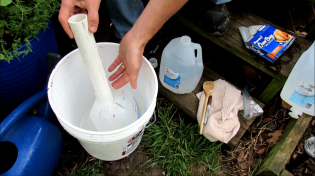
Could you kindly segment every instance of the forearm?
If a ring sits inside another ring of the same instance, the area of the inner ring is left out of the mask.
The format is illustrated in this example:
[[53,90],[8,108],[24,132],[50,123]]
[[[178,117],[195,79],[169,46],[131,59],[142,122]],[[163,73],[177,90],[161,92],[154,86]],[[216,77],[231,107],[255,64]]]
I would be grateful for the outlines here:
[[133,40],[137,40],[144,47],[147,43],[156,33],[170,17],[176,13],[188,0],[150,0],[146,7],[138,19],[135,23],[132,28],[128,33]]
[[[116,89],[118,89],[126,84],[130,82],[131,86],[135,89],[137,88],[137,81],[139,72],[142,64],[144,47],[147,43],[156,33],[168,19],[180,9],[188,0],[150,0],[148,4],[129,32],[121,39],[120,45],[119,54],[108,70],[113,71],[118,65],[123,64],[124,67],[120,67],[109,79],[110,81],[115,80],[111,85]],[[116,80],[114,79],[119,78]]]

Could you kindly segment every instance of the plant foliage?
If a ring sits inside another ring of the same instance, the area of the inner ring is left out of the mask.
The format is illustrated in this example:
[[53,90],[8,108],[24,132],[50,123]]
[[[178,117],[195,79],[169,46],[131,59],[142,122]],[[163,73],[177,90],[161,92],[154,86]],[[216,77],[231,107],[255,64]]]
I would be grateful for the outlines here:
[[104,174],[99,173],[99,169],[102,167],[102,163],[104,163],[100,160],[95,160],[90,162],[88,157],[83,164],[78,168],[77,169],[73,169],[70,173],[68,170],[66,174],[68,176],[100,176]]
[[162,107],[159,101],[157,104],[159,120],[157,123],[146,129],[142,144],[148,149],[148,154],[153,155],[153,157],[146,163],[151,163],[150,166],[160,165],[167,170],[166,175],[195,175],[194,168],[206,167],[209,173],[215,174],[214,171],[220,167],[218,158],[218,154],[222,143],[215,142],[211,142],[203,136],[199,135],[199,127],[197,123],[185,123],[183,118],[180,117],[174,118],[174,115],[180,114],[175,112],[178,110],[172,106]]
[[[29,42],[30,39],[34,38],[38,40],[36,36],[37,33],[47,28],[49,20],[54,13],[58,11],[60,4],[59,0],[12,0],[0,0],[0,46],[1,44],[0,53],[0,60],[10,62],[14,57],[18,58],[21,54],[27,54],[32,51],[31,46]],[[18,48],[24,44],[26,44],[27,49],[23,51],[19,51]]]

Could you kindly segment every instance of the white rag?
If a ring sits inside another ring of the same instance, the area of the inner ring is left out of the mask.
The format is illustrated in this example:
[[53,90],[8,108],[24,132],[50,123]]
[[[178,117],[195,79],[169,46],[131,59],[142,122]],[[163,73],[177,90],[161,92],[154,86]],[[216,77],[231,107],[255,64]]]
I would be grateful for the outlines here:
[[[215,87],[212,93],[211,92],[212,97],[212,101],[211,108],[209,112],[207,124],[204,127],[203,135],[212,142],[220,140],[222,142],[227,143],[236,135],[240,127],[240,123],[238,117],[238,111],[243,109],[243,99],[241,93],[241,91],[237,89],[227,82],[223,80],[219,79],[219,80],[214,81]],[[205,94],[203,90],[196,95],[200,101],[199,100],[199,105],[197,113],[197,117],[199,125],[200,125],[204,107],[205,99]]]

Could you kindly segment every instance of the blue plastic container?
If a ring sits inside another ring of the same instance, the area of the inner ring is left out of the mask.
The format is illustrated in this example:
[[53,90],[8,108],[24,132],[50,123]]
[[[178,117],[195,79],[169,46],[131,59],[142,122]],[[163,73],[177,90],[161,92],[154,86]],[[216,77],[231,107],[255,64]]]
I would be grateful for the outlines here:
[[[0,175],[52,175],[62,153],[63,143],[62,135],[58,128],[54,124],[50,122],[54,117],[51,109],[48,103],[46,89],[34,95],[25,101],[20,105],[8,116],[1,122],[0,137],[1,168]],[[27,112],[37,105],[39,107],[37,115],[27,115]]]
[[[39,40],[37,40],[34,38],[30,40],[32,52],[24,56],[25,57],[21,56],[18,61],[17,57],[9,63],[2,61],[0,63],[0,105],[18,105],[36,93],[41,91],[44,86],[45,86],[47,77],[47,69],[46,54],[49,52],[55,53],[59,53],[54,30],[52,22],[50,22],[45,32],[41,32],[36,35]],[[18,50],[22,50],[26,49],[26,45],[22,45]]]

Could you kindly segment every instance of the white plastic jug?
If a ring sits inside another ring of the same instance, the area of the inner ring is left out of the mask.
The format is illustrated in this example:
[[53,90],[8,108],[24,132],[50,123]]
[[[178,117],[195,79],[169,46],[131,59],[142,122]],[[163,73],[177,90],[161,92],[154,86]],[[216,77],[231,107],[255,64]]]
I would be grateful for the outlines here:
[[[161,61],[159,76],[161,82],[164,87],[175,93],[179,94],[183,94],[192,92],[196,87],[202,75],[203,70],[202,51],[200,44],[192,43],[190,36],[181,36],[183,37],[176,38],[170,41],[163,51]],[[197,51],[197,55],[195,55],[195,50]]]
[[315,99],[314,91],[315,87],[314,88],[315,82],[314,74],[315,46],[315,41],[308,50],[303,53],[295,65],[288,78],[282,90],[280,95],[282,99],[292,106],[291,111],[293,111],[288,114],[292,117],[297,119],[298,115],[302,115],[303,112],[310,115],[315,116],[315,107],[314,103]]

